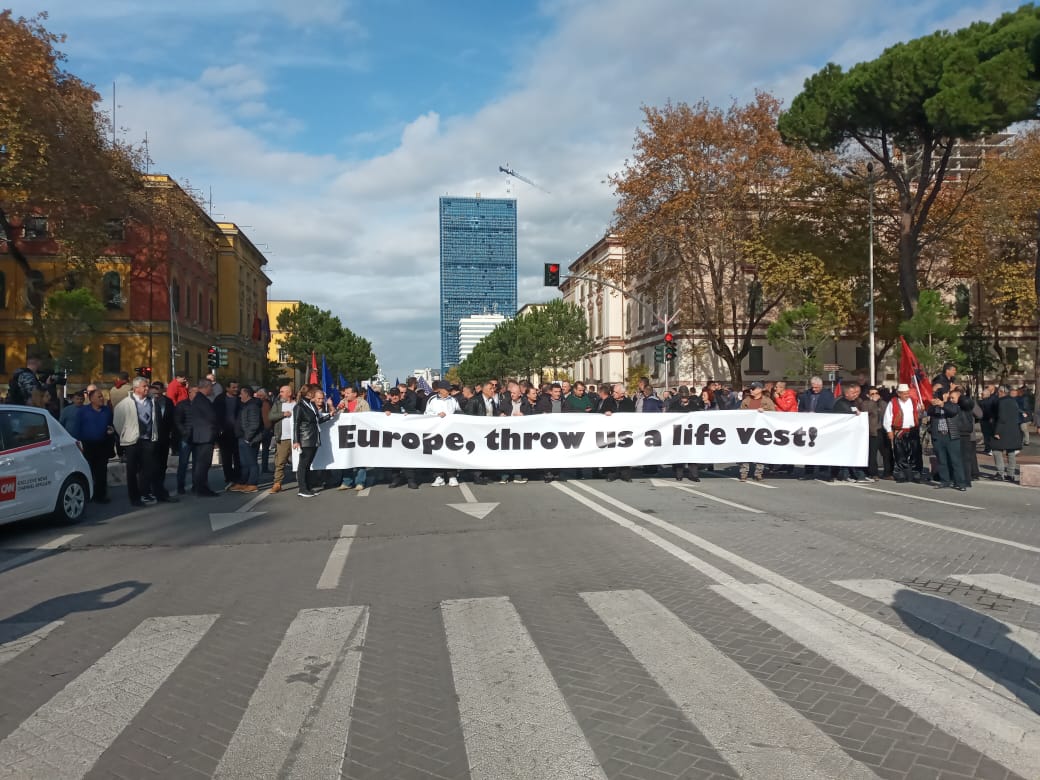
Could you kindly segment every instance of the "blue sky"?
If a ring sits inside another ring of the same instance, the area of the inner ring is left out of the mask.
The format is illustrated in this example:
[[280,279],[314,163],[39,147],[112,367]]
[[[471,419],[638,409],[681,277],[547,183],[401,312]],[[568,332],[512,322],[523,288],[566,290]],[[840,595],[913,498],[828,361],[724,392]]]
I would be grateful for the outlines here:
[[392,378],[439,362],[437,197],[442,194],[503,196],[506,184],[497,167],[506,163],[553,193],[547,194],[516,182],[520,302],[544,300],[550,293],[541,287],[541,263],[551,260],[569,263],[599,238],[610,224],[614,201],[605,178],[623,166],[645,103],[748,100],[760,88],[790,101],[806,77],[830,60],[847,65],[876,56],[885,46],[941,28],[953,28],[1015,8],[1017,3],[863,0],[618,0],[537,2],[277,0],[7,0],[18,16],[48,10],[50,30],[67,34],[68,69],[99,87],[108,111],[115,81],[118,126],[125,140],[140,141],[147,132],[154,168],[213,195],[214,216],[239,223],[268,253],[273,298],[298,298],[332,310],[348,327],[372,341],[382,368]]

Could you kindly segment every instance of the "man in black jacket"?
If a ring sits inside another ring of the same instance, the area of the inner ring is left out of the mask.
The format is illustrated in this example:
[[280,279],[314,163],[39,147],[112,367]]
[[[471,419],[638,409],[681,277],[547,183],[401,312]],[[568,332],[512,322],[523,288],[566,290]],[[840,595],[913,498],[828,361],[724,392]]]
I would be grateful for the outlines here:
[[176,435],[173,404],[164,392],[166,386],[160,381],[151,382],[149,393],[154,402],[155,414],[156,436],[154,447],[154,458],[152,472],[152,493],[159,502],[176,503],[178,499],[171,496],[164,484],[171,444]]
[[[465,415],[495,417],[499,415],[499,404],[496,392],[497,386],[489,382],[485,382],[482,387],[481,392],[473,395],[465,404],[463,411]],[[479,469],[473,472],[473,480],[475,484],[486,485],[489,481]]]
[[199,497],[212,497],[218,495],[209,487],[208,473],[212,464],[214,444],[219,433],[216,413],[210,398],[213,392],[213,384],[209,379],[199,380],[197,393],[191,403],[190,419],[193,469],[193,492]]
[[933,397],[928,411],[929,427],[933,448],[937,457],[940,482],[937,488],[955,488],[960,491],[966,491],[968,483],[965,477],[961,452],[959,419],[963,403],[969,411],[973,406],[968,399],[961,398],[959,403],[953,403],[948,397],[946,389],[937,381],[933,388]]
[[[418,489],[416,470],[413,468],[391,469],[389,488],[396,488],[406,483],[409,489]],[[387,390],[387,399],[383,406],[383,410],[386,415],[408,413],[402,402],[402,395],[400,389],[396,387],[392,387]]]
[[193,449],[192,442],[191,409],[192,403],[198,391],[196,387],[189,387],[188,392],[188,398],[177,403],[174,408],[174,427],[177,433],[178,447],[178,462],[176,479],[177,491],[178,495],[184,495],[186,491],[186,482],[188,463],[191,458]]
[[213,409],[215,413],[218,430],[217,442],[220,450],[222,467],[226,484],[224,489],[228,489],[240,482],[240,464],[235,426],[240,405],[239,390],[239,384],[235,381],[229,381],[225,391],[213,399]]
[[263,436],[264,428],[261,402],[255,398],[253,388],[244,384],[240,389],[240,404],[235,423],[235,433],[239,455],[239,469],[242,481],[229,489],[235,492],[257,492],[259,477],[258,455]]
[[[604,399],[600,406],[599,413],[610,416],[616,413],[635,413],[636,409],[634,400],[625,396],[625,388],[622,383],[613,385],[611,395]],[[619,478],[626,482],[631,482],[631,466],[615,466],[607,470],[606,481],[613,481]],[[622,452],[615,450],[619,457],[624,457]]]

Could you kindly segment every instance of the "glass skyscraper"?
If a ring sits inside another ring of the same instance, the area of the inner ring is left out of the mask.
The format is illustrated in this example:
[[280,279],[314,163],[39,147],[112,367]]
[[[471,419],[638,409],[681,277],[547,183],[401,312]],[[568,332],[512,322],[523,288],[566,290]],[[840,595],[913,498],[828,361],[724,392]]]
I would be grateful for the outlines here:
[[462,318],[479,314],[499,314],[513,318],[517,307],[517,229],[516,200],[507,199],[441,197],[439,201],[440,257],[440,326],[442,375],[459,361],[459,323]]

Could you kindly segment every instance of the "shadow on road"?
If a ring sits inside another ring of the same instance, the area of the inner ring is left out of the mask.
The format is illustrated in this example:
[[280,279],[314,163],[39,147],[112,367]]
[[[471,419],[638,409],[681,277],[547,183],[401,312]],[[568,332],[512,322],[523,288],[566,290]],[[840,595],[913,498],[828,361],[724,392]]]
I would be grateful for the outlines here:
[[132,580],[116,583],[100,588],[59,596],[42,602],[28,609],[0,620],[0,645],[20,638],[51,622],[63,619],[73,613],[102,610],[121,606],[145,592],[152,584]]
[[922,593],[911,589],[901,589],[896,595],[892,607],[905,625],[996,682],[1007,685],[1023,704],[1040,714],[1040,661],[1032,651],[1010,638],[1010,626],[986,614],[960,605],[952,601]]

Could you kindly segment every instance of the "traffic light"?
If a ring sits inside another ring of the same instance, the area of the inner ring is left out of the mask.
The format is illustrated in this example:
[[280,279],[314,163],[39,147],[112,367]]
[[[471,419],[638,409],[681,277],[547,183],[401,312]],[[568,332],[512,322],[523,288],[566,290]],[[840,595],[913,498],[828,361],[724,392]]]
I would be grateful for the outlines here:
[[664,338],[665,340],[664,350],[665,354],[665,358],[667,361],[671,361],[675,360],[677,352],[674,335],[671,333],[666,333]]
[[663,363],[664,361],[665,345],[656,345],[655,350],[654,357],[655,363]]
[[210,346],[208,352],[208,359],[207,364],[209,368],[214,369],[219,366],[219,351],[217,346]]
[[152,369],[149,365],[135,368],[137,376],[143,377],[147,379],[151,379],[152,375]]
[[546,263],[544,266],[544,286],[559,287],[560,285],[560,265],[557,263]]

